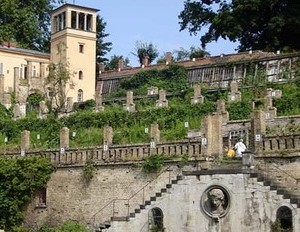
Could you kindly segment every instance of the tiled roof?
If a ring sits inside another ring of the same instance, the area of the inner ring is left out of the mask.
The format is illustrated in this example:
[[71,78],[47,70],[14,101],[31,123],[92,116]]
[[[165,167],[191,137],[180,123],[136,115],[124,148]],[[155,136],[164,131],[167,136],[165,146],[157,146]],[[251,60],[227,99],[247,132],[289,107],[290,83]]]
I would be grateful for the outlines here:
[[14,47],[0,46],[0,51],[4,51],[8,52],[24,54],[34,56],[42,57],[46,59],[50,59],[50,55],[49,53],[45,53],[33,50],[20,48]]

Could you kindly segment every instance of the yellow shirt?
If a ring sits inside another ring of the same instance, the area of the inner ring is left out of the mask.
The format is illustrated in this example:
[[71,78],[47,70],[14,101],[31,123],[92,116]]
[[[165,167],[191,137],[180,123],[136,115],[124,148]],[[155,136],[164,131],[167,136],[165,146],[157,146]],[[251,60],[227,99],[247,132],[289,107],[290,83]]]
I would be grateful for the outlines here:
[[233,149],[229,149],[227,153],[227,156],[230,157],[234,157],[235,155],[235,151]]

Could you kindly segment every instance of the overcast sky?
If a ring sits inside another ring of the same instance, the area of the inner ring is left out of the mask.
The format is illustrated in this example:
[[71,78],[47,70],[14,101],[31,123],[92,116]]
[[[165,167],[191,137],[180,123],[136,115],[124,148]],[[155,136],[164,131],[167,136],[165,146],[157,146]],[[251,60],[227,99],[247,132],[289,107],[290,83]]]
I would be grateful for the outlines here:
[[[135,52],[135,47],[137,40],[147,44],[151,43],[156,46],[161,57],[166,52],[180,49],[181,47],[188,50],[191,46],[200,47],[200,34],[191,36],[187,30],[179,32],[179,23],[178,14],[183,10],[184,4],[184,0],[124,0],[68,0],[68,3],[89,7],[95,8],[101,10],[98,12],[107,24],[105,32],[109,34],[105,41],[113,43],[111,52],[105,57],[109,58],[114,55],[121,55],[124,57],[128,57],[132,66],[138,66],[138,61],[136,57],[130,53]],[[235,53],[236,44],[224,41],[220,41],[217,43],[212,43],[207,46],[206,50],[212,55]]]

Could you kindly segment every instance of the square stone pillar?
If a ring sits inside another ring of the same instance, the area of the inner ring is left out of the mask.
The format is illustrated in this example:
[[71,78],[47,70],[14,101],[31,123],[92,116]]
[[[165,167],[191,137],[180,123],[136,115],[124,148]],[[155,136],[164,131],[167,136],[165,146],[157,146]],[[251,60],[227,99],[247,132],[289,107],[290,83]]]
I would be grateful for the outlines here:
[[99,92],[96,96],[95,101],[95,111],[98,112],[104,112],[105,108],[102,104],[102,97],[100,93]]
[[3,104],[4,104],[4,75],[2,74],[0,74],[0,103]]
[[277,117],[277,108],[275,107],[273,107],[273,100],[271,96],[266,96],[264,99],[264,104],[265,118],[268,119],[272,119],[276,117]]
[[126,99],[126,103],[123,107],[125,108],[123,109],[129,112],[134,112],[136,111],[135,106],[135,104],[133,102],[133,92],[131,91],[127,91]]
[[251,130],[252,134],[251,137],[251,141],[250,141],[255,155],[259,155],[262,149],[263,136],[266,134],[266,129],[265,114],[263,111],[259,110],[255,110],[252,115],[251,124]]
[[104,128],[103,135],[103,144],[108,146],[113,144],[113,128],[109,126],[105,126]]
[[29,150],[30,146],[30,131],[25,130],[21,132],[21,152],[25,152]]
[[267,96],[268,96],[274,99],[278,99],[282,97],[282,91],[280,90],[273,90],[272,88],[268,88],[267,91]]
[[16,103],[13,108],[13,111],[14,119],[20,119],[22,117],[20,108],[20,104]]
[[204,100],[204,98],[201,94],[201,86],[197,84],[193,86],[194,90],[194,95],[191,100],[191,104],[193,105],[194,104],[203,104]]
[[156,107],[168,107],[168,100],[166,98],[166,91],[162,89],[160,90],[159,91],[159,98],[156,102]]
[[228,111],[226,111],[225,105],[225,101],[223,99],[219,99],[217,102],[217,109],[216,114],[218,114],[222,116],[223,122],[224,123],[226,124],[229,120],[229,115]]
[[61,127],[60,134],[60,147],[62,150],[62,148],[64,149],[69,148],[69,129],[67,127],[63,127],[62,129]]
[[159,92],[157,87],[150,86],[152,87],[148,87],[147,91],[147,95],[149,96],[153,95],[157,95],[158,93]]
[[231,81],[230,86],[230,91],[228,95],[228,102],[235,101],[240,101],[241,99],[241,93],[238,89],[238,83],[235,81]]
[[40,102],[39,103],[39,118],[42,119],[46,119],[47,117],[47,115],[49,112],[48,108],[45,102],[46,101],[42,101]]
[[201,142],[201,154],[205,156],[214,156],[218,157],[223,155],[223,146],[222,129],[222,125],[223,121],[222,116],[221,114],[212,114],[214,115],[209,115],[203,118],[201,125],[201,135],[202,133]]
[[157,124],[151,124],[150,132],[151,142],[155,142],[155,143],[160,141],[160,134],[159,125]]
[[18,89],[20,82],[20,71],[19,67],[15,67],[14,70],[14,82],[13,91],[16,93]]

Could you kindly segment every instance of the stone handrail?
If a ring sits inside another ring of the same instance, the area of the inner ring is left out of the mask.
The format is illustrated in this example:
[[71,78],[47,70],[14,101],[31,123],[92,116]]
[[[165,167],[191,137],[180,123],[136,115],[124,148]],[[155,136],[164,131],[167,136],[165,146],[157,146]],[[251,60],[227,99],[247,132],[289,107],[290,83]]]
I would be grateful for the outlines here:
[[280,156],[294,156],[296,153],[299,154],[300,148],[300,134],[294,134],[292,135],[271,136],[265,136],[263,137],[262,146],[262,151],[266,156],[273,155],[278,156],[278,152]]
[[[96,165],[97,164],[114,163],[136,161],[140,161],[144,160],[152,154],[164,155],[164,156],[172,158],[180,157],[180,156],[188,154],[189,158],[195,157],[199,157],[201,153],[201,145],[200,141],[176,141],[172,142],[162,142],[154,144],[148,143],[141,144],[119,145],[112,145],[108,147],[103,146],[97,147],[75,149],[71,148],[67,149],[62,153],[58,150],[31,151],[27,151],[25,155],[28,156],[34,156],[50,158],[52,163],[58,165],[84,165],[87,160],[92,159]],[[12,158],[17,157],[21,155],[20,153],[11,153],[1,155],[8,158]]]

